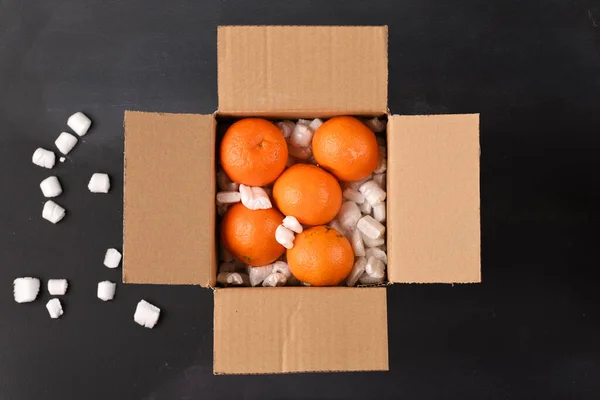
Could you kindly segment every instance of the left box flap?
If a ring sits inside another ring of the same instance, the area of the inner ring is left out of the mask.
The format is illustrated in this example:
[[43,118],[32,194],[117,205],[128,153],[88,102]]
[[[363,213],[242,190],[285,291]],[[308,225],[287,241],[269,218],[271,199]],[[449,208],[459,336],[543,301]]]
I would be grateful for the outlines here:
[[214,284],[216,263],[214,230],[215,210],[214,200],[215,192],[215,119],[213,115],[153,113],[126,111],[124,120],[125,138],[124,168],[123,279],[125,283],[172,284],[196,284],[209,287]]

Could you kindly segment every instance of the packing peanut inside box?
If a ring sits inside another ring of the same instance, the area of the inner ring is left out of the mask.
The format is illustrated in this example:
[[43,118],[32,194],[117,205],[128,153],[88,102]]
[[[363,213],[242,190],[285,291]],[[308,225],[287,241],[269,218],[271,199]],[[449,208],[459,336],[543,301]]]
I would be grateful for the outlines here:
[[[377,283],[480,283],[479,174],[479,119],[477,114],[433,116],[400,116],[387,113],[387,27],[234,27],[218,28],[218,112],[210,115],[125,112],[124,230],[123,279],[125,283],[193,284],[214,288],[214,373],[219,374],[376,370],[388,370],[386,289]],[[353,179],[351,167],[338,170],[315,156],[315,136],[323,124],[342,116],[352,116],[376,138],[376,164],[369,176]],[[255,116],[273,126],[274,152],[286,152],[288,157],[276,157],[264,172],[240,179],[223,164],[222,146],[226,131],[234,124]],[[233,255],[221,246],[223,221],[236,212],[264,214],[252,224],[269,233],[267,250]],[[310,232],[317,254],[324,246],[338,246],[344,276],[322,277],[326,287],[303,286],[294,274],[290,256],[300,265],[307,265],[305,234]],[[282,201],[283,193],[309,192],[313,181],[321,183],[330,201],[319,202],[316,194],[305,216],[294,202]],[[304,55],[292,64],[280,56],[292,50]],[[275,174],[261,183],[261,177]]]

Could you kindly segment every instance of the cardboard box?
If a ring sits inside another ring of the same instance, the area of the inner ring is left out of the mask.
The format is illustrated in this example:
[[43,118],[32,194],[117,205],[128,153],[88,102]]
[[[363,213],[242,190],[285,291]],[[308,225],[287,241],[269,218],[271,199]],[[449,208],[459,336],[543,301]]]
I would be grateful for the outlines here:
[[309,118],[342,115],[387,116],[388,165],[387,174],[388,208],[387,212],[388,276],[389,283],[480,283],[479,148],[479,115],[400,116],[387,113],[387,27],[341,27],[233,26],[218,28],[218,71],[219,111],[208,115],[125,112],[124,247],[123,278],[125,283],[200,285],[214,290],[214,374],[224,374],[388,370],[386,287],[345,287],[215,288],[217,264],[215,229],[215,148],[218,117],[262,116],[272,118]]

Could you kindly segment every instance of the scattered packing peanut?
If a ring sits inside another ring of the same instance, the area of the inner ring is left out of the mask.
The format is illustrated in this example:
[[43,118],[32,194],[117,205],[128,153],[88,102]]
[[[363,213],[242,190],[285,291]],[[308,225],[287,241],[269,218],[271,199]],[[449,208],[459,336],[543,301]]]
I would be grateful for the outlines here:
[[106,267],[113,269],[118,267],[120,263],[122,257],[121,253],[117,250],[113,248],[108,248],[105,254],[104,263]]
[[387,203],[383,202],[373,206],[372,210],[372,214],[374,219],[379,222],[384,222],[386,219],[386,204]]
[[386,172],[382,173],[373,174],[372,180],[380,187],[385,190],[386,186]]
[[337,218],[333,220],[327,225],[341,233],[344,233],[344,229],[341,225]]
[[46,198],[52,198],[57,196],[62,193],[62,189],[57,177],[55,176],[50,176],[42,181],[39,186],[43,194]]
[[225,285],[242,285],[243,281],[242,277],[239,273],[235,272],[220,272],[217,276],[217,282],[218,282]]
[[88,130],[91,125],[91,121],[86,115],[81,112],[77,112],[68,118],[67,125],[79,136],[84,136]]
[[61,295],[65,295],[68,287],[68,283],[66,279],[49,279],[47,285],[48,293],[54,296]]
[[279,273],[283,274],[288,280],[291,276],[291,271],[290,271],[288,263],[283,261],[277,261],[272,264],[273,268],[271,273]]
[[287,277],[283,274],[282,273],[274,272],[265,278],[262,284],[263,287],[273,287],[284,286],[287,281]]
[[287,249],[293,248],[293,244],[295,237],[294,232],[282,225],[279,225],[276,230],[275,235],[276,241]]
[[344,230],[342,233],[349,233],[353,231],[356,227],[359,220],[362,216],[359,208],[357,204],[352,201],[345,201],[342,205],[340,209],[336,218]]
[[260,187],[251,187],[241,184],[239,186],[239,190],[241,197],[241,201],[243,205],[252,210],[267,209],[272,208],[272,205],[268,195],[264,189]]
[[355,286],[358,280],[363,274],[365,271],[367,260],[365,257],[358,257],[356,260],[350,273],[346,279],[346,286]]
[[314,133],[323,123],[324,122],[320,119],[317,118],[313,120],[308,124],[309,131],[310,130]]
[[269,265],[261,267],[257,267],[247,266],[247,270],[249,277],[251,286],[256,286],[262,283],[267,276],[271,275],[273,269],[273,265]]
[[359,278],[359,283],[363,285],[370,285],[379,284],[384,282],[384,277],[378,278],[373,277],[369,276],[366,272]]
[[295,126],[291,135],[289,138],[289,145],[302,148],[308,148],[311,144],[314,131],[310,130],[308,124],[300,123],[300,120]]
[[373,206],[386,200],[386,192],[374,181],[371,180],[364,183],[360,186],[359,190],[364,196],[367,202]]
[[286,120],[278,122],[277,121],[276,125],[281,131],[284,138],[286,138],[286,139],[290,137],[293,131],[296,124],[293,122],[289,120]]
[[363,234],[362,233],[362,237],[363,241],[367,248],[372,248],[380,246],[384,244],[386,240],[382,237],[377,239],[372,239],[367,236]]
[[134,316],[134,321],[140,325],[144,327],[152,329],[158,321],[160,314],[160,309],[144,300],[141,300],[138,304]]
[[24,303],[31,302],[35,300],[39,292],[40,286],[40,280],[36,278],[28,277],[24,277],[15,279],[13,283],[14,289],[14,300],[18,303]]
[[352,246],[354,253],[355,257],[358,257],[365,256],[365,249],[364,244],[362,239],[362,235],[359,230],[355,229],[352,233],[350,238],[350,242]]
[[367,263],[365,269],[366,274],[373,278],[379,279],[384,277],[385,273],[385,267],[383,262],[379,259],[373,256],[367,256]]
[[64,218],[65,214],[65,209],[57,204],[53,200],[48,200],[44,205],[42,213],[42,217],[47,220],[55,224]]
[[302,233],[303,229],[302,225],[299,222],[294,216],[286,216],[283,220],[282,225],[286,228],[296,233]]
[[379,133],[384,131],[386,126],[386,122],[376,117],[375,117],[365,121],[365,124],[375,133]]
[[377,239],[382,238],[385,231],[385,226],[384,226],[369,215],[366,215],[359,220],[357,224],[357,228],[367,237],[370,239]]
[[41,167],[49,169],[53,168],[55,161],[55,156],[54,152],[41,148],[37,148],[33,154],[32,158],[32,162],[37,165]]
[[348,188],[352,188],[358,190],[362,184],[363,184],[368,181],[372,178],[372,174],[358,181],[350,182],[343,182],[341,183],[342,189]]
[[55,143],[56,146],[61,153],[67,155],[74,147],[77,144],[78,138],[66,132],[62,132],[56,140]]
[[110,180],[108,175],[104,173],[94,173],[91,178],[88,184],[88,188],[90,192],[95,193],[108,193],[110,186]]
[[366,201],[362,193],[355,189],[350,187],[346,187],[348,188],[344,189],[342,194],[344,199],[352,201],[358,204],[362,204]]
[[109,301],[113,299],[116,291],[116,283],[115,283],[108,281],[103,281],[98,283],[97,290],[97,297],[102,300],[105,301]]
[[49,301],[46,305],[47,311],[48,309],[49,314],[52,319],[56,319],[63,315],[63,310],[59,299],[54,298]]
[[221,192],[217,193],[216,198],[217,205],[224,204],[232,204],[237,203],[241,201],[241,193],[237,191],[224,191],[226,192]]
[[238,191],[239,187],[239,185],[231,180],[224,170],[220,169],[217,173],[217,184],[220,190],[223,191]]
[[371,257],[378,259],[387,265],[387,256],[385,252],[381,249],[376,247],[372,248],[368,248],[366,251],[366,255],[367,259]]
[[362,214],[370,214],[372,211],[372,206],[366,201],[359,205],[360,210]]
[[374,171],[375,174],[379,174],[385,172],[387,168],[387,164],[386,149],[384,146],[379,146],[378,149],[378,164],[375,170]]

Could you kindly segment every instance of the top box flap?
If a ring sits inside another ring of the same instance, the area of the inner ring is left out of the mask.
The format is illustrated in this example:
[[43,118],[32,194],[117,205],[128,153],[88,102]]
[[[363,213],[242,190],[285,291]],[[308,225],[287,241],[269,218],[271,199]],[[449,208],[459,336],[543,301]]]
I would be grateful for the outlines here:
[[480,255],[479,114],[464,115],[401,116],[395,115],[390,118],[388,129],[388,195],[393,201],[388,202],[388,244],[389,259],[393,266],[388,272],[390,281],[409,283],[468,283],[481,281]]
[[324,288],[291,287],[287,288],[248,288],[216,289],[214,300],[214,374],[241,374],[334,371],[388,370],[388,354],[386,292],[385,288],[358,288],[336,287]]
[[279,116],[292,114],[310,117],[346,114],[379,115],[387,112],[388,67],[387,60],[387,26],[223,26],[218,28],[218,85],[219,113],[238,116],[251,115]]
[[171,114],[136,112],[126,111],[125,116],[124,223],[123,233],[124,237],[123,279],[125,283],[182,284],[197,284],[211,287],[215,275],[214,208],[215,179],[214,174],[215,122],[214,115]]

